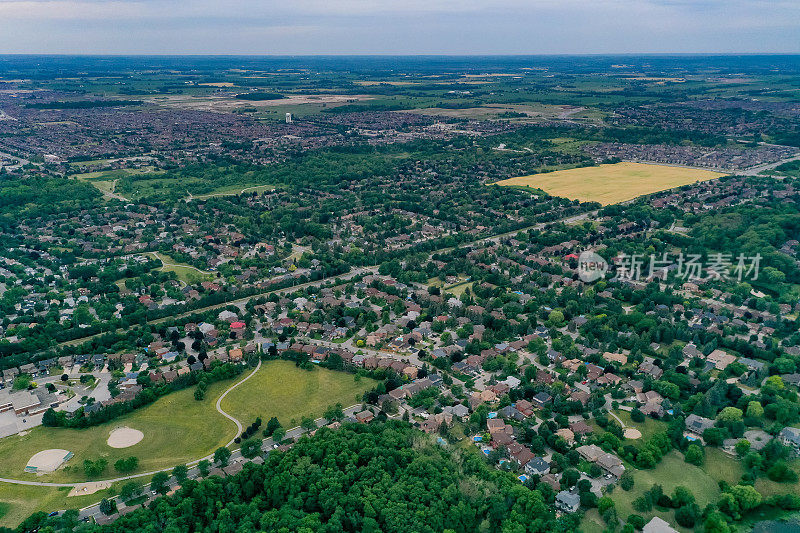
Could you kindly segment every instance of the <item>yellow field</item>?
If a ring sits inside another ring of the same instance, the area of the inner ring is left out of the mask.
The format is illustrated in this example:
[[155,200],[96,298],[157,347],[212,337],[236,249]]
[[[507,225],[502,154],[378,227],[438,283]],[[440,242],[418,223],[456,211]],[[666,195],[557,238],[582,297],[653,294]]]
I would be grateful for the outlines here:
[[584,201],[594,201],[606,205],[620,203],[640,196],[697,182],[719,178],[726,174],[704,170],[653,164],[622,162],[621,163],[571,169],[508,179],[495,183],[502,186],[518,186],[539,188],[551,195]]

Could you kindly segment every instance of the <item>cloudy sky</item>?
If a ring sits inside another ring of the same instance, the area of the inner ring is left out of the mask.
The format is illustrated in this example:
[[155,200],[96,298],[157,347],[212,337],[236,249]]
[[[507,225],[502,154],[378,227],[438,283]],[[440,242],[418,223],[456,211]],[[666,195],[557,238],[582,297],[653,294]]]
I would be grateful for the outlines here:
[[452,54],[687,53],[698,52],[721,53],[800,53],[800,0],[281,0],[0,0],[0,53],[225,54]]

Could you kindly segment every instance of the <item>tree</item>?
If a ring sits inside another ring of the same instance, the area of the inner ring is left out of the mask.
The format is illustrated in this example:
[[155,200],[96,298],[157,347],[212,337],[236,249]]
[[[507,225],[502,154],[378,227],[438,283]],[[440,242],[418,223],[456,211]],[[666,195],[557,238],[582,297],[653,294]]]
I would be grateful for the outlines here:
[[630,414],[631,418],[632,421],[638,423],[643,423],[645,420],[645,416],[643,412],[637,408],[633,408],[635,409],[632,409]]
[[762,496],[754,487],[747,485],[736,485],[730,491],[738,504],[740,509],[744,512],[754,509],[760,505],[762,501]]
[[580,473],[575,469],[570,469],[564,471],[561,482],[563,487],[571,487],[575,485],[580,477]]
[[128,502],[136,498],[142,494],[142,488],[138,483],[134,482],[128,482],[121,487],[120,493],[120,497],[124,502]]
[[722,423],[728,424],[741,421],[743,414],[742,410],[731,406],[727,406],[721,410],[715,419]]
[[640,515],[632,514],[627,517],[626,522],[631,525],[637,530],[642,530],[646,523],[645,518]]
[[280,423],[276,417],[272,417],[267,423],[264,432],[264,436],[267,437],[271,436],[277,428],[281,427]]
[[677,523],[682,526],[688,528],[692,528],[700,517],[701,513],[699,508],[695,503],[691,503],[678,508],[675,512],[675,518]]
[[117,510],[116,502],[112,499],[108,499],[104,498],[100,501],[99,508],[100,512],[107,516],[113,514]]
[[107,459],[101,458],[94,461],[90,460],[84,460],[83,464],[84,472],[87,477],[92,478],[100,476],[105,470],[107,466]]
[[338,403],[334,406],[329,406],[324,413],[323,416],[326,420],[331,421],[336,421],[344,419],[344,414],[341,403]]
[[798,479],[798,475],[793,470],[792,471],[784,460],[777,460],[767,471],[767,475],[770,480],[778,482],[796,482]]
[[118,472],[123,473],[128,473],[132,472],[138,468],[139,461],[137,457],[132,456],[125,459],[120,459],[115,462],[114,467]]
[[309,417],[303,417],[300,424],[302,428],[308,431],[312,431],[317,429],[317,425],[313,418]]
[[704,525],[704,533],[730,533],[731,530],[722,514],[718,512],[711,512],[706,518]]
[[695,444],[691,444],[687,449],[685,456],[685,462],[692,464],[699,466],[703,464],[704,459],[704,455],[703,450],[699,445]]
[[745,439],[741,439],[735,444],[735,449],[737,453],[740,457],[744,457],[749,451],[751,447],[751,443]]
[[182,485],[187,479],[188,475],[188,467],[184,464],[179,464],[174,467],[172,471],[172,476],[174,476],[178,483]]
[[695,503],[695,498],[692,492],[688,488],[681,486],[677,486],[673,493],[672,500],[673,506],[679,507],[693,503]]
[[598,511],[602,517],[607,510],[615,507],[614,501],[608,496],[603,496],[598,500],[597,505]]
[[279,427],[273,432],[272,437],[274,442],[276,443],[280,443],[283,439],[285,437],[286,431],[283,427]]
[[261,451],[263,442],[261,439],[255,438],[251,438],[242,442],[241,449],[241,453],[244,458],[252,459],[259,455]]
[[222,466],[227,466],[229,460],[231,455],[231,451],[226,447],[219,447],[214,453],[214,462]]
[[558,310],[554,310],[549,313],[548,317],[547,322],[548,327],[553,327],[557,328],[562,326],[564,322],[564,313]]
[[151,478],[150,490],[156,493],[164,495],[168,490],[167,482],[169,481],[170,476],[165,472],[158,472]]
[[207,477],[209,473],[210,469],[210,465],[211,466],[209,461],[205,459],[203,459],[198,463],[197,467],[199,472],[202,477]]
[[625,470],[620,478],[620,485],[623,490],[628,491],[632,490],[634,486],[634,477],[630,471]]
[[762,418],[764,415],[764,409],[759,401],[749,401],[746,413],[747,417],[752,418]]

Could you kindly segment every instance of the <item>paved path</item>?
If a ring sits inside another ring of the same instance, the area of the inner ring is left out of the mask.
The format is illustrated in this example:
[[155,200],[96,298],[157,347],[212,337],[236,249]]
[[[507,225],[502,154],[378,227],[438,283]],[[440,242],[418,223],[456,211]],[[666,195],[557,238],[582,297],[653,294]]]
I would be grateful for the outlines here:
[[186,268],[191,269],[201,274],[214,277],[214,273],[210,271],[205,271],[191,265],[185,264],[180,264],[168,262],[157,252],[149,252],[143,255],[151,255],[161,262],[163,267],[175,267]]
[[225,417],[230,420],[233,421],[237,428],[237,432],[232,440],[228,442],[226,446],[229,446],[234,443],[235,438],[242,433],[243,428],[241,422],[237,419],[224,411],[221,407],[221,402],[227,395],[230,392],[254,376],[260,368],[262,363],[261,359],[259,359],[258,363],[254,370],[250,374],[227,389],[223,393],[217,400],[216,405],[216,410]]

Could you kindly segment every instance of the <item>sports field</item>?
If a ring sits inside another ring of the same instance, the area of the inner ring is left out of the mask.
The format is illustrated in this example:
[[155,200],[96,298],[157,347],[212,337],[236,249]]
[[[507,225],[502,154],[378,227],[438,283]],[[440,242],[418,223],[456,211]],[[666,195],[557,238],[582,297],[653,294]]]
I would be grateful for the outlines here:
[[623,202],[640,196],[697,182],[719,178],[726,174],[705,170],[653,164],[622,162],[620,163],[578,168],[506,179],[495,183],[501,186],[531,187],[540,189],[553,196],[575,199],[585,202],[592,201],[607,205]]
[[339,403],[345,408],[361,402],[361,396],[376,385],[376,381],[365,377],[356,382],[355,375],[319,368],[309,371],[298,368],[292,362],[277,360],[264,363],[255,376],[228,394],[221,403],[222,409],[238,419],[246,426],[253,422],[257,417],[261,417],[264,423],[274,415],[286,429],[299,424],[304,416],[320,417],[327,407]]
[[[121,476],[112,466],[116,460],[134,456],[139,457],[139,467],[134,473],[150,471],[201,458],[227,442],[234,436],[236,427],[215,410],[215,400],[233,381],[212,384],[204,401],[194,401],[194,390],[190,388],[170,394],[143,408],[105,424],[84,429],[71,429],[39,427],[33,429],[25,435],[15,435],[0,439],[0,477],[45,482],[74,482],[87,480],[82,464],[85,459],[93,460],[105,458],[109,463],[100,480]],[[39,476],[24,471],[29,459],[38,452],[54,447],[70,451],[75,455],[55,472]],[[127,448],[113,448],[107,444],[111,432],[120,426],[140,430],[144,434],[141,442]]]
[[[242,374],[234,380],[211,384],[204,401],[195,401],[193,387],[172,393],[141,409],[102,425],[80,430],[38,427],[23,435],[16,435],[0,439],[0,477],[6,478],[58,483],[87,481],[82,464],[84,460],[106,459],[109,465],[98,479],[109,479],[122,476],[113,467],[115,460],[136,456],[139,460],[139,467],[134,473],[149,472],[196,460],[211,453],[219,446],[223,446],[235,436],[235,425],[216,411],[215,402],[222,392],[248,374]],[[359,403],[362,394],[376,385],[377,381],[367,378],[357,379],[351,374],[319,368],[309,371],[299,369],[291,361],[270,361],[264,363],[256,375],[231,392],[222,403],[222,408],[247,426],[259,415],[265,421],[275,415],[286,428],[293,427],[305,416],[320,417],[327,407],[339,403],[346,407]],[[113,488],[92,495],[66,498],[70,488],[33,487],[0,483],[0,525],[15,526],[35,510],[49,511],[93,503],[117,490]],[[27,463],[35,453],[54,448],[71,451],[75,455],[56,471],[39,476],[24,471]],[[109,437],[120,428],[141,431],[142,440],[122,449],[109,446]]]

